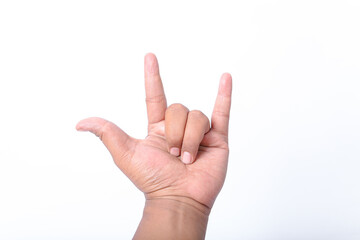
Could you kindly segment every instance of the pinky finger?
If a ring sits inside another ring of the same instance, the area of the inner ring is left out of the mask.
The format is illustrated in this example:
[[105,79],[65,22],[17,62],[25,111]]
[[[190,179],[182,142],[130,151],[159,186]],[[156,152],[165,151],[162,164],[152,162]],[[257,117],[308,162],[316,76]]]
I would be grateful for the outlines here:
[[223,135],[227,138],[228,134],[228,130],[230,113],[231,104],[232,82],[232,78],[230,74],[228,73],[224,73],[221,78],[219,86],[218,93],[214,107],[211,120],[211,128],[215,131]]

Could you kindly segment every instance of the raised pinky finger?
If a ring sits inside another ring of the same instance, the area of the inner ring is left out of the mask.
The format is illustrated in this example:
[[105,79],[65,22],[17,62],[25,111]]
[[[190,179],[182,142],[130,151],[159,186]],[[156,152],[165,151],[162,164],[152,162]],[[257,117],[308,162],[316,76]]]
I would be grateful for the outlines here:
[[232,82],[232,78],[230,74],[228,73],[224,73],[221,78],[220,80],[217,98],[216,99],[212,115],[211,124],[211,128],[217,132],[223,135],[227,138],[228,134],[228,129],[230,113],[231,103]]

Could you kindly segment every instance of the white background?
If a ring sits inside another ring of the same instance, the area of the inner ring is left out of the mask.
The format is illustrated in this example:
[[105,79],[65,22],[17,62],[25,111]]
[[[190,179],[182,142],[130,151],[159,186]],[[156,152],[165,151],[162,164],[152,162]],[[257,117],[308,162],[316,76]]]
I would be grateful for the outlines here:
[[96,116],[107,118],[135,137],[142,138],[146,136],[146,113],[143,80],[143,64],[145,53],[150,52],[156,53],[169,104],[180,101],[190,109],[199,109],[210,116],[221,74],[228,71],[233,77],[233,101],[230,126],[230,155],[227,179],[214,207],[208,225],[207,239],[343,239],[360,239],[360,95],[360,1],[145,1],[0,1],[0,239],[131,239],[141,218],[144,197],[116,167],[102,143],[91,134],[75,132],[75,124],[82,118]]

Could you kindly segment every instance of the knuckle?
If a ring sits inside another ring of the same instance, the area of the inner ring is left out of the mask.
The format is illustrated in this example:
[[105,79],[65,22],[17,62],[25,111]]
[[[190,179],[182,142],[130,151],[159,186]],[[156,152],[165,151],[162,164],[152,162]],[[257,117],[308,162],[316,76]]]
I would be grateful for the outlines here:
[[171,104],[168,108],[167,110],[172,111],[188,111],[188,109],[183,105],[179,103],[173,103],[175,104]]
[[204,123],[209,122],[209,120],[205,114],[199,110],[193,110],[189,113],[189,117],[200,121],[203,121]]
[[189,114],[193,117],[200,117],[198,118],[206,117],[200,110],[192,110]]

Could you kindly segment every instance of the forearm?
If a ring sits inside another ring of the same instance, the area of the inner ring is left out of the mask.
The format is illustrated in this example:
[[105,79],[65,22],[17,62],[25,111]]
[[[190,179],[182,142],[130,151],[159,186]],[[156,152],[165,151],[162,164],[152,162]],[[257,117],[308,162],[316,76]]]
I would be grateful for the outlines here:
[[154,199],[146,200],[145,209],[144,207],[143,217],[135,234],[134,238],[135,240],[150,239],[155,239],[159,240],[164,239],[174,239],[191,240],[204,239],[205,237],[206,230],[210,209],[203,205],[198,203],[191,202],[191,200],[181,201],[176,199],[168,198],[166,199],[162,198],[160,199]]

